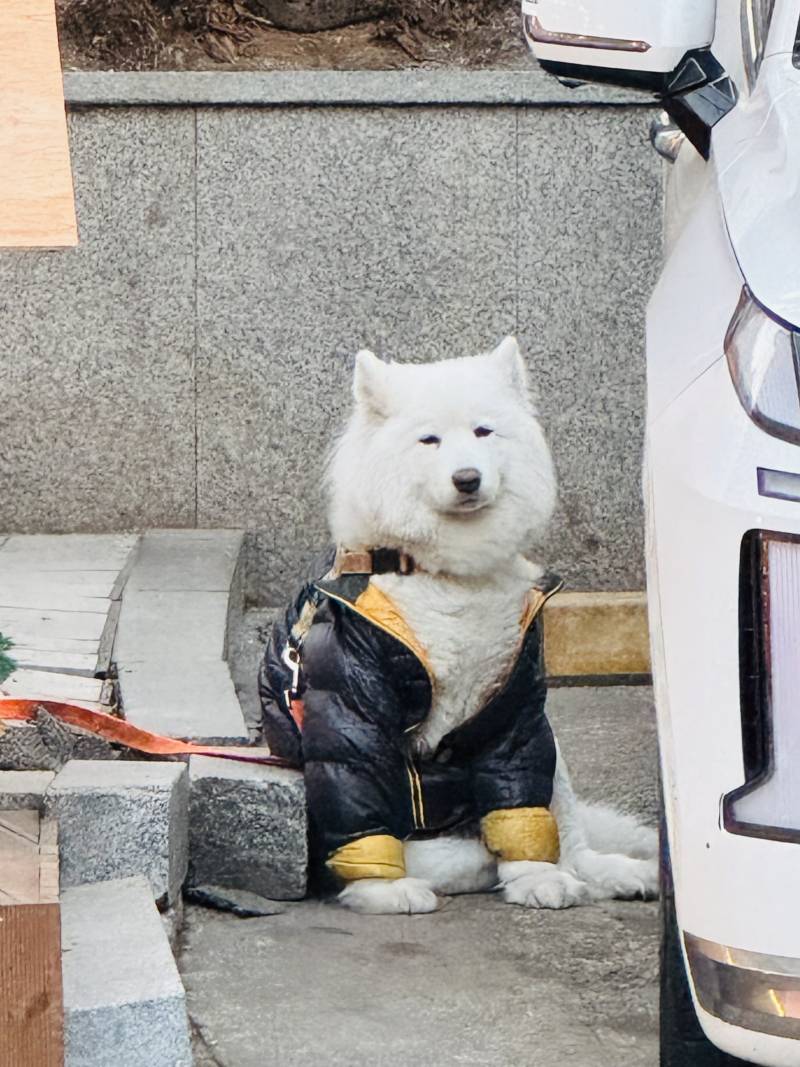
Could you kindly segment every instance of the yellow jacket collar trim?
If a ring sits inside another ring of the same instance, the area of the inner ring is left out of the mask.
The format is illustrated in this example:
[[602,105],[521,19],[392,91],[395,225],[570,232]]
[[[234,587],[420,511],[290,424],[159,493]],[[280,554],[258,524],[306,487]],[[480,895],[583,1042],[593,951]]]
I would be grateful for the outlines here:
[[350,881],[366,878],[398,879],[405,876],[403,845],[401,841],[389,835],[370,835],[351,842],[337,850],[327,861],[327,865],[341,880]]
[[377,626],[395,637],[410,649],[423,664],[433,681],[433,672],[426,650],[420,642],[392,599],[378,587],[370,583],[353,603],[353,607]]
[[487,814],[481,821],[481,830],[486,847],[502,861],[513,861],[524,860],[557,863],[560,853],[559,836],[556,821],[548,809],[543,807],[528,807],[511,809],[498,809]]
[[549,589],[533,587],[529,590],[526,596],[520,621],[520,628],[524,633],[529,628],[544,606],[548,599],[562,588],[563,582],[559,581]]

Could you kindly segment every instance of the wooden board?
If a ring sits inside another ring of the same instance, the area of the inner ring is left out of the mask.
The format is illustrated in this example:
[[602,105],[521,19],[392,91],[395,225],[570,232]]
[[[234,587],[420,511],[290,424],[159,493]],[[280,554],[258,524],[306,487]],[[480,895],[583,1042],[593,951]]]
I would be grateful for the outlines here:
[[[65,535],[10,535],[0,541],[0,630],[14,641],[13,657],[21,668],[93,677],[107,674],[119,615],[121,592],[136,553],[138,534],[69,534]],[[40,688],[28,696],[69,700],[76,699],[71,693],[49,693]],[[92,695],[80,699],[94,704],[102,698]]]
[[105,615],[89,612],[64,612],[56,610],[42,610],[19,608],[0,608],[0,630],[15,642],[33,648],[39,639],[72,640],[87,640],[99,642],[105,628]]
[[57,825],[54,819],[42,819],[38,811],[25,809],[0,811],[0,905],[51,903],[58,901],[58,866]]
[[79,569],[73,570],[39,567],[6,556],[0,550],[0,595],[5,603],[6,598],[22,589],[43,590],[56,589],[62,594],[95,598],[99,597],[111,599],[119,573],[113,569],[91,570]]
[[35,810],[0,811],[0,1067],[63,1067],[63,1005],[61,959],[57,826],[55,820],[41,818]]
[[3,0],[0,4],[0,247],[71,247],[77,244],[77,229],[54,4],[54,0]]
[[64,571],[83,569],[87,571],[112,570],[117,574],[125,565],[131,552],[138,543],[138,534],[73,534],[53,535],[49,534],[31,535],[11,534],[0,549],[0,566],[17,564],[27,570],[37,568],[47,571],[59,570]]
[[61,965],[60,913],[59,904],[37,904],[0,907],[0,1067],[64,1067],[63,1033],[63,999]]
[[103,689],[104,683],[98,679],[69,674],[23,669],[18,669],[0,683],[0,691],[10,697],[18,699],[34,699],[53,700],[65,702],[102,702]]
[[7,580],[0,573],[0,610],[7,608],[49,609],[63,611],[88,611],[106,615],[110,597],[102,595],[88,595],[80,591],[75,587],[65,587],[58,583],[38,582],[23,578],[15,577]]
[[34,668],[43,669],[86,676],[94,676],[97,668],[97,653],[85,653],[70,651],[65,651],[33,649],[22,646],[15,645],[13,651],[13,658],[21,668]]
[[39,903],[39,813],[32,810],[0,811],[0,904]]

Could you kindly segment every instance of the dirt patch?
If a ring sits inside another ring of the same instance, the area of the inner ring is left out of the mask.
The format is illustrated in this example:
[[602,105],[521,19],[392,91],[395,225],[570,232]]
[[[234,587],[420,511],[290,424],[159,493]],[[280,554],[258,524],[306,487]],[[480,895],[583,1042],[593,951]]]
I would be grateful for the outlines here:
[[413,67],[514,68],[530,63],[520,35],[519,4],[505,0],[377,0],[362,4],[340,2],[342,15],[383,10],[382,15],[315,32],[302,32],[277,25],[279,17],[295,26],[298,8],[305,7],[304,24],[319,11],[319,22],[330,22],[336,3],[258,0],[56,0],[64,69],[137,70],[399,69]]

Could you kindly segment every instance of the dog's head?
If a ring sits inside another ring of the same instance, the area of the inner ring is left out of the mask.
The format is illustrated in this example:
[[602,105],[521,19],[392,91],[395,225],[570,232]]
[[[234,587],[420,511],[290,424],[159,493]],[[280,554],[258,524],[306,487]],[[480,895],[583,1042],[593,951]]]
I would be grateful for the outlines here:
[[356,355],[353,412],[329,459],[328,472],[330,530],[337,543],[352,548],[383,546],[405,549],[428,569],[462,575],[483,573],[526,547],[551,517],[555,499],[555,478],[550,454],[531,402],[525,368],[516,340],[508,337],[491,353],[424,364],[384,363],[368,350]]

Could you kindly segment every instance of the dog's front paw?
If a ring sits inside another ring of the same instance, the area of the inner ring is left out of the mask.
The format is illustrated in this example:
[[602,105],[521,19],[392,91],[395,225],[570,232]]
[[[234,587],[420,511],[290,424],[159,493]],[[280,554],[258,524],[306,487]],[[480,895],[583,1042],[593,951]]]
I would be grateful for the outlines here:
[[416,878],[405,877],[396,880],[376,879],[362,879],[351,882],[340,893],[338,899],[345,907],[363,914],[413,914],[434,912],[438,906],[438,898],[427,882]]
[[505,902],[532,908],[561,909],[587,903],[591,899],[586,885],[568,872],[551,863],[528,861],[515,861],[500,863],[499,871]]
[[574,860],[574,866],[579,876],[586,879],[594,899],[653,899],[658,896],[659,885],[658,878],[658,862],[654,859],[642,860],[619,854],[604,854],[586,850],[578,855]]

